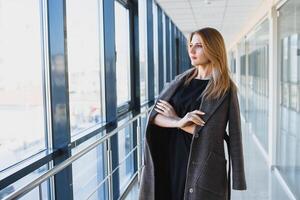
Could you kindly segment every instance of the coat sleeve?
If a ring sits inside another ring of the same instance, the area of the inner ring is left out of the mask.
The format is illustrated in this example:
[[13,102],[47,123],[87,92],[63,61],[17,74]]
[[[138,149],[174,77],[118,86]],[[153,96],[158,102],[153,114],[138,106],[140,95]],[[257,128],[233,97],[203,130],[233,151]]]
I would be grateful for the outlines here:
[[238,190],[245,190],[247,189],[245,177],[244,162],[243,150],[242,137],[241,123],[240,116],[240,111],[238,99],[237,95],[237,91],[235,88],[231,93],[230,97],[229,118],[229,137],[231,153],[232,169],[233,189]]

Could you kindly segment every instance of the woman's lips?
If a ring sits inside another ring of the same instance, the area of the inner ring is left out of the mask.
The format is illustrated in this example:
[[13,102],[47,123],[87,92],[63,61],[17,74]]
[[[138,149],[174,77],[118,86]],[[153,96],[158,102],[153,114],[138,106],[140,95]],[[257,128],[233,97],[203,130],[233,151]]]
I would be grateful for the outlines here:
[[190,57],[194,60],[198,58],[196,57]]

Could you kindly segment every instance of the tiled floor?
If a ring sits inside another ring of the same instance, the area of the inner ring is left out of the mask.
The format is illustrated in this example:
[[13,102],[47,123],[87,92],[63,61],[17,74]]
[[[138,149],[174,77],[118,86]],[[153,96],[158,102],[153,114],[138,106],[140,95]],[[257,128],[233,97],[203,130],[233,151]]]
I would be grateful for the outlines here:
[[[254,142],[253,135],[248,132],[245,124],[243,124],[243,135],[244,155],[245,169],[247,185],[247,190],[244,191],[232,190],[232,200],[291,200],[285,193],[278,181],[273,171],[269,170],[266,162],[263,156],[256,143]],[[126,200],[133,200],[137,199],[138,191],[138,187],[137,182],[126,198]]]

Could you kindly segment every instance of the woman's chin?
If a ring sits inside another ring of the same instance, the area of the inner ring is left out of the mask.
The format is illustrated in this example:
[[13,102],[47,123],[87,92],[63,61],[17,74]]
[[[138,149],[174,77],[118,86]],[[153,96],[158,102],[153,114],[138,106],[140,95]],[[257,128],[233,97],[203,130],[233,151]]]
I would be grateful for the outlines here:
[[192,59],[191,63],[194,67],[195,66],[199,65],[199,62],[193,61]]

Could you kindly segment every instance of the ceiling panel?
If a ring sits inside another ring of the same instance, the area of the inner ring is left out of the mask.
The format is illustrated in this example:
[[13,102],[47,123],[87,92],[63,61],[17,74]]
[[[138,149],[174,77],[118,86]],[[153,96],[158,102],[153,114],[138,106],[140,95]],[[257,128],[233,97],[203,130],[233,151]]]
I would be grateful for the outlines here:
[[205,0],[157,0],[156,2],[161,6],[163,10],[172,20],[186,36],[191,32],[198,29],[208,26],[218,29],[223,35],[226,43],[231,42],[243,27],[244,25],[249,19],[264,0],[208,0],[210,4],[205,3]]

